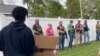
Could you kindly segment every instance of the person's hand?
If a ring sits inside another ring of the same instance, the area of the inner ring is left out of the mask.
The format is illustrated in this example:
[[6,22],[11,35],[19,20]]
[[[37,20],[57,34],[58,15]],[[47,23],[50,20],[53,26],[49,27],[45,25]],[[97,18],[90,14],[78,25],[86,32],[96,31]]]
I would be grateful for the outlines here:
[[59,33],[63,33],[63,31],[59,31]]

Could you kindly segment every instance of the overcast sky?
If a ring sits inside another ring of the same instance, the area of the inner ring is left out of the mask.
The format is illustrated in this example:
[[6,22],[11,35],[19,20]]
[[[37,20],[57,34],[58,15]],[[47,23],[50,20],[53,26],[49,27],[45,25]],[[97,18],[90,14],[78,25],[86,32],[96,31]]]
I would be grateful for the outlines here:
[[[22,2],[23,4],[23,0],[3,0],[5,4],[9,4],[14,5],[12,4],[23,6]],[[59,0],[62,5],[65,5],[63,4],[67,1],[65,0]]]

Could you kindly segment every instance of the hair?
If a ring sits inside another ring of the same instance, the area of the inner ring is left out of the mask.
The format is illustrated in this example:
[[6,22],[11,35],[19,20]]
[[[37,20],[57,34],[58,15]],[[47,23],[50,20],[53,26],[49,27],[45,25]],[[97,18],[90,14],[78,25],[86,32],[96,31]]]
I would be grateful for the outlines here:
[[96,22],[99,23],[99,21]]
[[70,20],[70,23],[73,23],[73,20]]
[[78,22],[81,22],[79,19]]
[[[39,26],[39,19],[35,19],[35,24],[38,24]],[[37,23],[37,21],[38,21],[38,22]]]
[[28,16],[28,12],[26,8],[19,6],[18,6],[14,8],[12,12],[12,16],[13,16],[15,20],[20,21],[25,21],[25,17]]
[[52,26],[52,24],[48,23],[48,26]]
[[87,26],[87,20],[84,20],[84,25]]

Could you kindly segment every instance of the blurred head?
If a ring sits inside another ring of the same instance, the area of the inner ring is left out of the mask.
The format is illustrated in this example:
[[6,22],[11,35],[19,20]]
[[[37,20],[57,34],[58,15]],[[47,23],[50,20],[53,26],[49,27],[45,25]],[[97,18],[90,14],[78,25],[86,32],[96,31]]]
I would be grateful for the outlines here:
[[73,20],[70,20],[70,23],[73,24]]
[[99,24],[99,21],[97,21],[97,24]]
[[82,23],[80,22],[82,21],[78,20],[78,24]]
[[25,21],[25,17],[28,16],[28,12],[26,8],[18,6],[19,7],[15,7],[12,12],[12,16],[14,17],[15,21],[25,22],[23,21]]
[[48,27],[52,28],[52,24],[48,24]]
[[84,20],[84,24],[87,24],[87,20]]
[[39,19],[35,19],[35,24],[39,25]]
[[62,26],[63,25],[63,21],[59,21],[59,25]]

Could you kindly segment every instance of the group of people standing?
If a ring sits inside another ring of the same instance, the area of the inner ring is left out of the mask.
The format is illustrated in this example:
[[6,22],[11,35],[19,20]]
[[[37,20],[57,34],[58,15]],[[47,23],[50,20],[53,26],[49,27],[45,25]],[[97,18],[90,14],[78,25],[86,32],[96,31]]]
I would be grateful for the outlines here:
[[[87,22],[87,20],[84,20],[84,24],[82,25],[80,20],[78,20],[78,22],[74,27],[73,22],[73,20],[70,20],[70,23],[66,26],[68,31],[66,31],[64,26],[63,25],[63,21],[59,21],[59,26],[58,24],[57,29],[59,36],[59,49],[64,50],[64,43],[65,45],[64,41],[65,43],[65,38],[67,38],[67,40],[69,35],[69,44],[68,47],[71,48],[72,48],[73,43],[73,39],[77,40],[76,41],[76,45],[79,44],[83,43],[82,42],[82,35],[84,35],[84,44],[89,44],[90,43],[89,40],[90,40],[89,29]],[[37,19],[36,18],[35,23],[33,26],[33,30],[35,35],[43,35],[43,31],[41,26],[39,24],[39,19]],[[48,24],[48,28],[46,30],[46,36],[54,36],[54,31],[52,25],[53,24]]]
[[[65,42],[64,39],[66,37],[69,36],[69,45],[68,46],[69,48],[72,48],[72,45],[73,45],[73,39],[75,39],[76,40],[76,45],[78,45],[78,44],[82,44],[82,35],[84,35],[84,44],[89,44],[90,42],[89,42],[89,38],[91,37],[89,36],[89,28],[87,23],[87,20],[85,20],[83,25],[82,25],[80,20],[78,20],[78,23],[75,26],[73,25],[73,20],[70,20],[70,23],[67,25],[67,29],[68,31],[66,32],[66,31],[63,25],[61,25],[59,24],[59,25],[61,28],[60,29],[63,28],[63,32],[62,32],[62,30],[59,30],[59,28],[57,28],[58,29],[58,31],[60,33],[60,31],[61,31],[61,33],[64,33],[60,35],[59,33],[59,49],[64,50],[64,43]],[[60,45],[62,48],[60,48]],[[67,35],[67,34],[69,34]],[[62,26],[62,27],[61,26]]]
[[[39,19],[37,19],[35,20],[35,24],[33,26],[34,36],[30,28],[26,27],[28,26],[24,24],[25,20],[26,20],[26,16],[28,16],[28,12],[27,9],[19,6],[17,7],[15,7],[12,12],[12,17],[13,17],[15,21],[12,22],[8,25],[3,28],[0,32],[0,51],[3,51],[4,56],[33,56],[33,55],[37,50],[37,48],[35,42],[34,35],[43,35],[43,31],[42,28],[39,23]],[[87,20],[84,21],[84,24],[81,24],[81,22],[79,19],[78,22],[74,27],[73,22],[73,20],[70,20],[70,22],[67,26],[68,31],[66,31],[64,26],[63,25],[63,21],[60,21],[58,26],[57,28],[59,36],[59,49],[64,50],[64,46],[65,42],[64,44],[65,37],[66,39],[69,34],[69,46],[67,47],[72,48],[73,40],[74,39],[76,39],[76,44],[81,44],[82,42],[82,35],[84,35],[84,44],[86,44],[90,43],[89,40],[90,40],[89,31],[90,30],[87,23]],[[46,30],[46,35],[49,36],[54,36],[54,31],[52,25],[53,24],[48,24],[48,28]],[[97,21],[96,28],[96,40],[99,41],[100,41],[100,26],[99,21]]]

